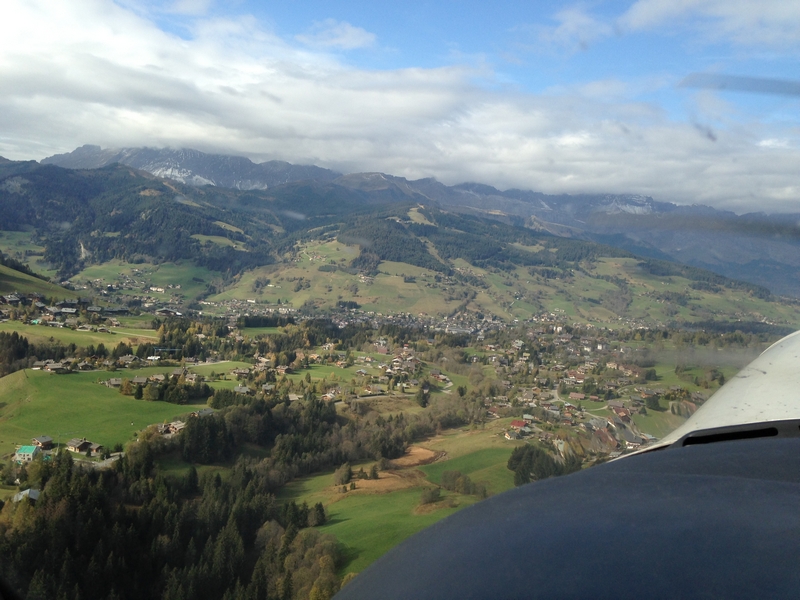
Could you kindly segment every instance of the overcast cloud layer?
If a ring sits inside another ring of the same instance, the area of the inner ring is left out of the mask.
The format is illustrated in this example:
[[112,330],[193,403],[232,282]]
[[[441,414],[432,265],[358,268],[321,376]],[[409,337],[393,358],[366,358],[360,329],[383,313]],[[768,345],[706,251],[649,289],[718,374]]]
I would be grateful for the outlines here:
[[[445,62],[438,68],[372,69],[356,66],[346,53],[380,51],[381,35],[326,15],[310,20],[306,31],[278,36],[257,17],[208,14],[211,1],[181,0],[170,10],[191,16],[189,35],[179,37],[157,25],[162,17],[139,3],[116,4],[106,0],[34,1],[6,0],[0,27],[0,155],[13,159],[38,159],[88,143],[104,146],[170,146],[246,155],[256,161],[274,159],[313,164],[345,171],[380,171],[413,178],[433,176],[446,184],[477,180],[503,188],[516,187],[552,193],[598,192],[647,194],[664,201],[707,204],[738,211],[799,211],[797,98],[785,99],[788,113],[751,116],[714,91],[686,90],[683,115],[657,101],[659,90],[675,88],[682,77],[668,73],[581,81],[534,92],[503,80],[492,61],[475,58]],[[723,44],[739,52],[797,52],[800,35],[800,5],[781,1],[640,0],[609,19],[574,6],[553,14],[548,23],[528,27],[531,44],[543,51],[573,53],[618,36],[681,31],[688,43]]]

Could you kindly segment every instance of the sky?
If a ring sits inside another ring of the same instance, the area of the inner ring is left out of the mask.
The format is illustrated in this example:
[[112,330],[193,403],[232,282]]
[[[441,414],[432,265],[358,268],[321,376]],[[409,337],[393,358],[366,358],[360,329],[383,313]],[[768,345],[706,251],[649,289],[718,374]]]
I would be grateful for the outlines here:
[[703,204],[739,212],[800,212],[800,3],[783,0],[661,0],[564,2],[378,1],[116,0],[4,0],[0,34],[0,157],[38,160],[88,143],[113,148],[139,146],[185,148],[327,167],[344,172],[378,171],[414,179],[431,176],[448,185],[467,181],[553,193],[632,193],[681,204]]

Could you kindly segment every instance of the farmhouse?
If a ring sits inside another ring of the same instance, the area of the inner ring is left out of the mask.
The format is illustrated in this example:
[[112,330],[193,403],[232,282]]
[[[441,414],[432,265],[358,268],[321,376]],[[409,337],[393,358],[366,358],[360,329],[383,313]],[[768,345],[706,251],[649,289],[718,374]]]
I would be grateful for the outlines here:
[[16,306],[21,302],[20,298],[15,294],[8,294],[10,295],[3,296],[4,303],[9,305]]
[[42,450],[48,450],[52,448],[53,444],[53,438],[49,436],[40,436],[32,439],[32,444]]
[[67,442],[67,449],[72,452],[82,453],[89,449],[93,444],[85,438],[73,438]]

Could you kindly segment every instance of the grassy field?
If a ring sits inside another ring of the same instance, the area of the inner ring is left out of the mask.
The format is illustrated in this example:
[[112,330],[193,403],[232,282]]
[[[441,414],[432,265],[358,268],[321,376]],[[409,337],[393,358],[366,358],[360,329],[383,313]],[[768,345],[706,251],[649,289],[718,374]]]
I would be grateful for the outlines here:
[[16,445],[29,443],[33,436],[48,435],[63,442],[73,437],[83,437],[107,446],[125,442],[131,439],[134,433],[152,424],[160,423],[193,410],[192,406],[180,406],[162,402],[146,402],[122,395],[117,391],[95,383],[99,379],[124,376],[145,375],[155,372],[163,372],[164,368],[151,368],[123,373],[76,373],[69,375],[55,375],[41,371],[20,371],[0,379],[0,455],[12,452]]
[[48,298],[53,298],[61,299],[77,297],[77,293],[62,287],[4,266],[0,264],[0,294],[6,294],[15,292],[28,293],[38,293],[42,294]]
[[242,234],[244,233],[241,229],[227,223],[220,221],[215,221],[214,223],[223,229],[230,231],[231,231]]
[[26,231],[0,231],[0,251],[27,265],[33,271],[47,277],[55,277],[56,271],[48,264],[43,260],[44,248],[32,242],[32,232]]
[[448,459],[454,459],[476,451],[488,448],[507,448],[509,454],[514,447],[520,443],[506,440],[503,436],[503,432],[508,428],[512,418],[502,418],[489,421],[479,428],[454,429],[446,430],[435,437],[425,441],[424,447],[437,452],[442,451],[447,453]]
[[405,395],[394,394],[390,395],[378,395],[364,398],[359,401],[369,405],[370,409],[385,417],[402,413],[407,415],[416,414],[425,410],[414,399],[412,394]]
[[280,327],[247,327],[245,328],[240,328],[240,332],[244,335],[249,336],[254,338],[259,336],[279,334],[284,330]]
[[179,477],[183,477],[187,475],[193,465],[200,476],[205,473],[219,473],[224,479],[229,473],[233,460],[229,464],[195,465],[185,462],[181,457],[180,450],[159,456],[156,460],[159,469],[163,474]]
[[122,328],[131,329],[152,329],[152,323],[154,319],[154,315],[145,313],[138,315],[129,315],[117,317],[117,318],[120,323]]
[[10,498],[17,493],[19,487],[8,485],[0,485],[0,501],[6,502]]
[[632,415],[632,420],[641,431],[660,439],[684,423],[687,420],[677,415],[670,414],[669,410],[659,411],[648,410],[647,415],[636,414]]
[[75,330],[67,328],[59,328],[40,325],[26,325],[18,321],[9,321],[0,324],[0,331],[11,332],[15,331],[29,339],[30,342],[37,343],[52,341],[58,341],[66,345],[73,343],[81,347],[92,345],[96,346],[101,343],[109,350],[117,346],[121,341],[135,346],[141,342],[151,342],[156,341],[158,337],[153,330],[141,329],[115,329],[109,333]]
[[319,530],[332,534],[344,545],[347,562],[342,572],[360,572],[393,547],[412,535],[465,506],[475,502],[474,498],[450,494],[454,499],[454,507],[443,506],[429,512],[417,512],[421,493],[420,487],[380,495],[343,494],[344,498],[328,507],[330,521]]
[[197,234],[190,236],[202,243],[209,243],[217,245],[231,247],[236,250],[247,251],[245,245],[240,242],[233,241],[221,236],[212,236]]
[[[330,521],[320,530],[334,535],[344,547],[346,559],[342,572],[359,572],[387,551],[408,537],[464,506],[475,503],[475,498],[445,493],[442,497],[450,499],[451,505],[447,502],[441,502],[424,510],[419,509],[421,492],[426,485],[424,477],[411,487],[380,493],[371,493],[365,490],[343,493],[333,484],[332,471],[322,474],[297,480],[284,487],[278,496],[278,500],[314,503],[321,502],[325,505]],[[365,463],[364,467],[367,471],[371,465]]]
[[499,447],[481,449],[458,457],[423,466],[419,468],[427,475],[429,480],[437,484],[441,482],[441,476],[444,471],[457,471],[469,476],[474,483],[485,483],[489,492],[495,494],[513,488],[513,472],[507,469],[506,465],[511,453],[512,446],[503,448]]
[[[155,265],[145,263],[136,265],[117,260],[97,265],[93,265],[85,269],[70,280],[76,283],[87,283],[91,282],[97,285],[119,284],[120,281],[129,279],[138,282],[135,290],[123,290],[123,293],[140,293],[151,286],[165,288],[165,293],[148,292],[150,295],[167,298],[173,294],[189,299],[193,298],[205,291],[207,284],[218,278],[219,274],[202,267],[197,266],[188,261]],[[166,289],[170,285],[176,286],[180,284],[180,288]]]
[[231,370],[242,368],[252,368],[254,364],[250,363],[237,361],[221,361],[221,362],[210,364],[204,364],[190,367],[190,371],[207,377],[213,373],[218,374],[229,374]]
[[[443,491],[443,501],[434,506],[419,508],[420,492],[432,483],[439,483],[442,472],[449,470],[458,470],[470,476],[473,481],[486,483],[490,493],[498,493],[513,487],[513,473],[505,468],[512,449],[518,444],[502,439],[501,432],[511,419],[501,419],[481,429],[453,429],[418,444],[423,449],[446,453],[444,460],[418,467],[409,467],[397,472],[403,477],[405,487],[382,492],[358,489],[354,492],[342,493],[332,482],[332,471],[296,480],[284,487],[279,494],[279,500],[314,503],[323,502],[331,520],[321,529],[336,536],[346,549],[347,561],[342,572],[359,572],[392,547],[411,535],[459,509],[477,502],[478,498]],[[355,466],[356,470],[361,467],[368,471],[372,463],[367,462]]]

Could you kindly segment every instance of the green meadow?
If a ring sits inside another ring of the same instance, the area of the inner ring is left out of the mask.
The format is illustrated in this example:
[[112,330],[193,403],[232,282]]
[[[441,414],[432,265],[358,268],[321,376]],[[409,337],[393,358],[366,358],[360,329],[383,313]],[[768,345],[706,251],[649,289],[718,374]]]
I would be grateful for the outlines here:
[[61,299],[78,297],[77,293],[62,287],[17,271],[5,266],[0,265],[0,294],[7,294],[15,292],[28,293],[39,293],[48,298],[54,298]]
[[236,242],[221,236],[214,236],[195,234],[190,237],[204,243],[210,243],[216,245],[231,247],[237,250],[246,251],[246,247],[240,242]]
[[96,383],[98,379],[149,374],[153,372],[164,372],[164,368],[151,368],[120,373],[100,372],[75,373],[67,375],[56,375],[41,371],[23,370],[0,379],[0,455],[12,452],[16,445],[29,443],[31,438],[40,435],[48,435],[63,442],[73,437],[83,437],[107,446],[128,441],[138,431],[149,425],[171,420],[192,410],[192,406],[182,406],[161,402],[147,402],[122,395],[117,391]]
[[513,488],[513,472],[507,469],[506,465],[511,453],[512,445],[505,448],[498,447],[481,449],[459,457],[441,461],[420,467],[420,470],[424,472],[433,483],[440,484],[442,473],[446,471],[457,471],[469,476],[474,483],[486,483],[488,492],[495,494]]
[[42,259],[45,248],[36,244],[32,240],[33,232],[27,231],[0,231],[0,251],[27,265],[33,271],[47,277],[55,277],[56,271]]
[[687,420],[679,416],[671,414],[667,408],[661,411],[648,410],[647,415],[635,414],[631,417],[638,428],[643,432],[660,439],[684,423]]
[[225,374],[230,377],[234,377],[229,374],[231,370],[245,368],[252,368],[254,364],[240,361],[220,361],[222,362],[207,364],[202,364],[190,367],[190,371],[206,377],[210,376],[212,373],[221,375]]
[[245,327],[238,330],[244,335],[254,338],[262,336],[279,334],[283,331],[283,327]]
[[[296,480],[285,486],[278,495],[278,500],[314,503],[323,502],[330,521],[319,530],[334,535],[344,548],[346,562],[342,569],[342,573],[361,571],[387,551],[408,537],[464,506],[475,503],[476,498],[445,492],[442,496],[444,501],[421,509],[419,505],[422,490],[428,486],[423,478],[411,487],[383,492],[375,492],[358,489],[354,492],[341,492],[338,487],[332,485],[333,472],[328,472]],[[356,465],[368,470],[372,464]]]
[[27,325],[17,321],[8,321],[0,324],[0,331],[11,332],[15,331],[27,338],[30,342],[37,343],[56,341],[66,345],[74,343],[76,346],[85,347],[89,345],[97,345],[101,343],[109,350],[123,342],[136,346],[140,341],[151,342],[155,341],[159,338],[152,329],[112,329],[109,333],[75,330],[65,327],[61,328],[42,325]]
[[[499,493],[513,487],[513,473],[505,467],[512,450],[520,442],[509,442],[502,437],[502,431],[511,419],[502,419],[483,428],[446,430],[435,437],[416,444],[426,449],[444,453],[444,458],[431,464],[396,471],[409,487],[381,492],[369,490],[342,493],[338,487],[332,485],[332,471],[296,480],[285,486],[278,495],[279,500],[325,504],[330,520],[321,530],[335,535],[345,548],[346,563],[341,573],[359,572],[391,548],[411,535],[466,506],[474,504],[479,499],[442,490],[442,501],[433,506],[419,507],[421,491],[432,484],[438,484],[444,471],[457,470],[470,476],[473,481],[485,483],[491,494]],[[353,466],[368,471],[373,463],[367,462]]]
[[467,505],[475,503],[475,498],[444,493],[443,498],[453,497],[454,506],[447,506],[447,502],[441,502],[430,512],[418,511],[422,488],[418,487],[384,494],[341,494],[345,497],[328,506],[327,510],[330,521],[318,529],[335,536],[345,549],[346,564],[341,572],[360,572],[389,550],[407,538]]
[[[205,268],[200,267],[189,261],[182,261],[171,263],[163,263],[156,265],[146,263],[138,264],[133,264],[117,260],[101,264],[89,266],[70,280],[77,283],[84,282],[99,285],[117,284],[123,275],[142,283],[140,288],[132,290],[123,290],[123,294],[141,293],[142,289],[152,286],[166,288],[164,293],[148,291],[149,295],[166,299],[173,295],[179,295],[190,300],[205,292],[207,284],[219,278],[220,274]],[[167,289],[169,285],[181,285],[180,289]]]

